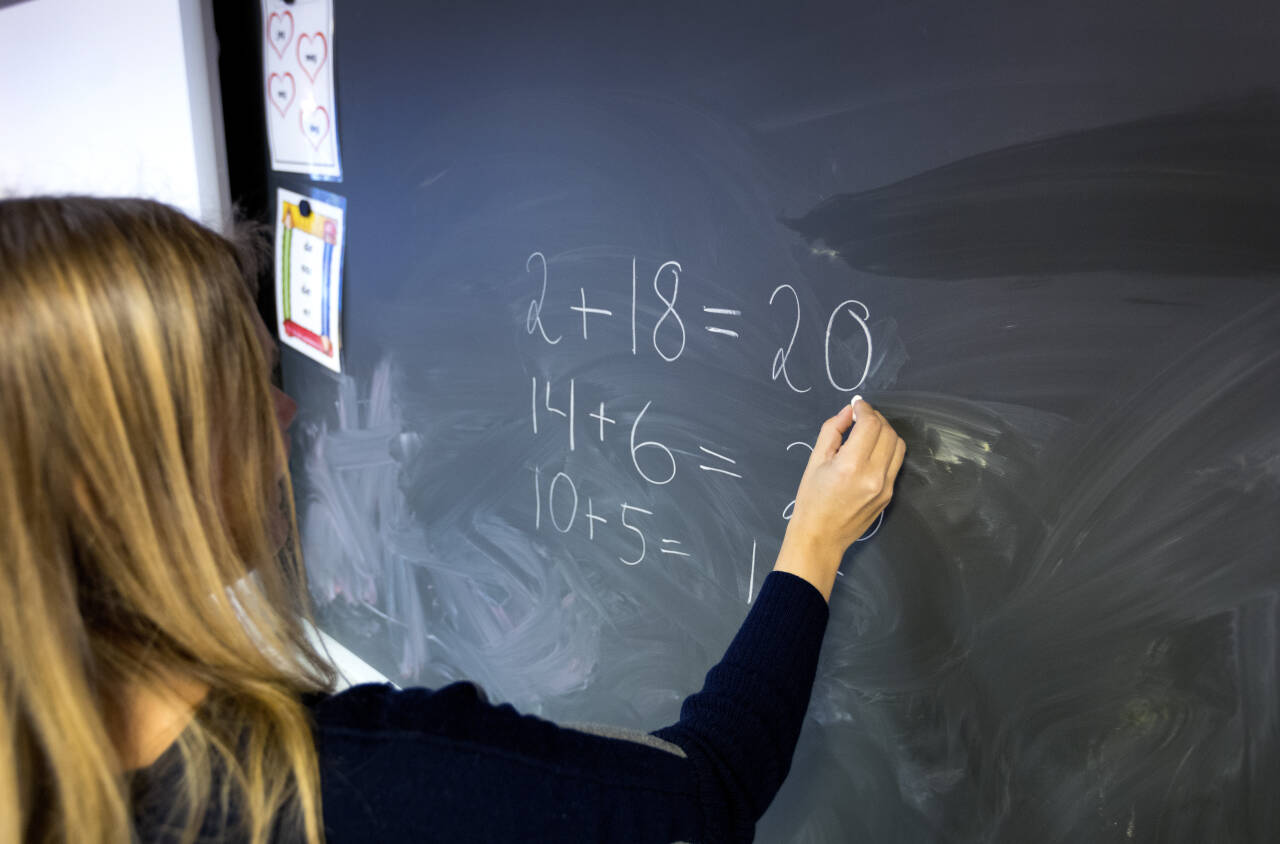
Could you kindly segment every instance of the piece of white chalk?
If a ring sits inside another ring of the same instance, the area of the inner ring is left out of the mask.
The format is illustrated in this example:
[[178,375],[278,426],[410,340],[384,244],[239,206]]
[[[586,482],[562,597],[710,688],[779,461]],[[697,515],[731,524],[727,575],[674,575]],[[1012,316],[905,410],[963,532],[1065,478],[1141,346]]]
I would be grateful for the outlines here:
[[850,405],[853,412],[853,418],[856,423],[856,402],[862,398],[859,394],[853,396],[850,401]]

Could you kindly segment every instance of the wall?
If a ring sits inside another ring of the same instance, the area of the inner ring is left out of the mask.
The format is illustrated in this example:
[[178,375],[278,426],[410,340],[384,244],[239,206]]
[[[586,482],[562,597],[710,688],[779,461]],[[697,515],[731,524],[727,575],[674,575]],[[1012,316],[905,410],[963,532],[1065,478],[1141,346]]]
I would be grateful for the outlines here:
[[130,0],[124,3],[97,3],[90,0],[35,0],[0,8],[0,196],[74,192],[101,195],[142,195],[168,202],[209,225],[220,225],[230,206],[226,184],[220,99],[215,66],[216,49],[209,7],[195,0]]

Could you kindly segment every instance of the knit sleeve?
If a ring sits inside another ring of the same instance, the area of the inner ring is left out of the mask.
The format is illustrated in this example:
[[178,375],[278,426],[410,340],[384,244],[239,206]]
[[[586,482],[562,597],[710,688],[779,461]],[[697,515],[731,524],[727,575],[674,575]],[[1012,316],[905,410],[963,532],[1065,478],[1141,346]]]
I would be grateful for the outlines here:
[[775,571],[767,577],[752,608],[721,661],[708,671],[702,690],[684,700],[680,721],[653,734],[682,748],[695,769],[707,840],[751,840],[755,821],[763,814],[787,775],[808,704],[828,615],[827,605],[816,588],[797,576]]
[[679,722],[653,734],[583,725],[567,727],[487,701],[471,683],[457,683],[435,691],[368,685],[309,702],[315,721],[326,831],[330,840],[429,841],[746,841],[786,775],[807,705],[827,616],[826,604],[813,586],[787,573],[768,575],[754,605],[722,660],[708,672],[703,689],[685,700]]

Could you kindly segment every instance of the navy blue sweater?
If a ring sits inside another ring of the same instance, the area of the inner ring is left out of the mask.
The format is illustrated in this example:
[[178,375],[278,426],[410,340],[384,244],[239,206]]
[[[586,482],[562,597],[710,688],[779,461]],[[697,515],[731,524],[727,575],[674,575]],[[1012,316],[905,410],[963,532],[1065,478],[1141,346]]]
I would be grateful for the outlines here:
[[473,685],[461,682],[435,691],[366,684],[312,702],[320,764],[324,820],[328,842],[446,841],[450,842],[541,841],[714,842],[751,841],[755,826],[786,776],[807,706],[827,617],[827,605],[814,587],[794,575],[776,572],[768,575],[750,612],[721,661],[708,672],[702,690],[684,701],[679,722],[650,734],[590,726],[568,727],[488,703]]

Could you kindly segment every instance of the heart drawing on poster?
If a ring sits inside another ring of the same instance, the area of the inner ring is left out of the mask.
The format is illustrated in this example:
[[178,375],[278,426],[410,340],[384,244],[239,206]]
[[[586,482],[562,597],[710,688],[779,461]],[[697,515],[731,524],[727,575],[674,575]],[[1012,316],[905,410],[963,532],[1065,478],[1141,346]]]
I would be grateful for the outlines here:
[[285,51],[293,36],[294,28],[294,21],[291,12],[285,11],[281,13],[273,12],[269,15],[267,25],[267,39],[273,50],[277,53],[278,57],[283,58]]
[[327,59],[327,41],[321,31],[310,34],[300,35],[297,40],[296,53],[299,64],[314,84],[323,65]]
[[300,127],[302,132],[314,148],[318,150],[330,131],[330,118],[326,109],[320,105],[308,112],[300,108]]
[[281,116],[285,115],[289,109],[294,99],[296,91],[295,79],[289,71],[282,74],[271,73],[268,78],[268,97]]

